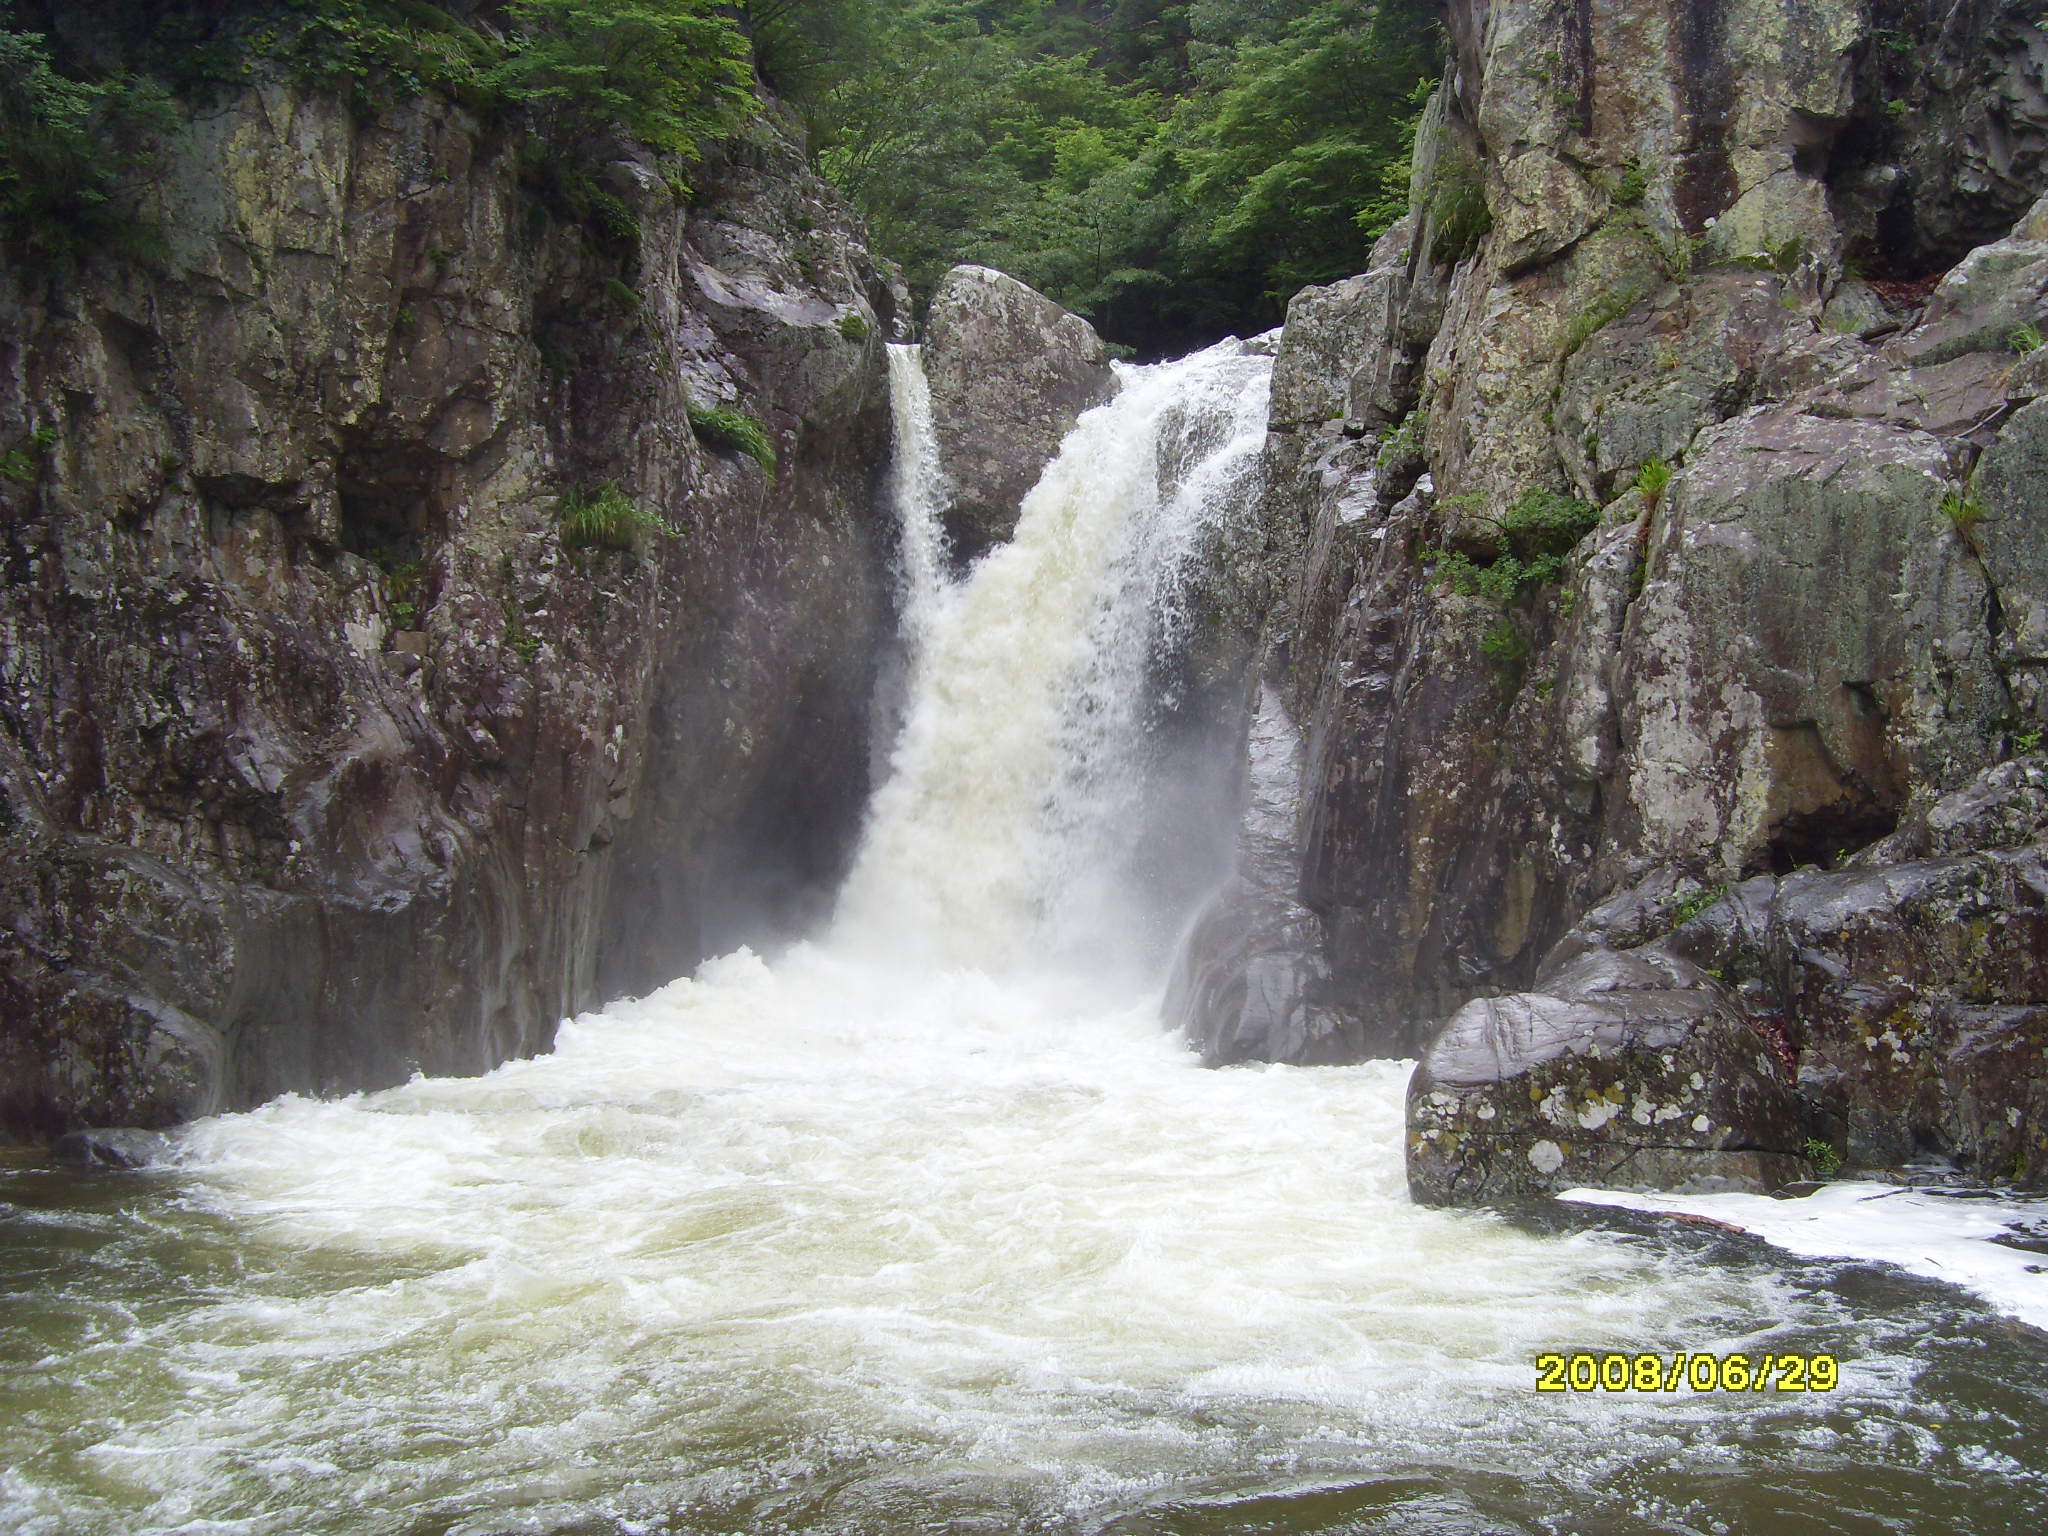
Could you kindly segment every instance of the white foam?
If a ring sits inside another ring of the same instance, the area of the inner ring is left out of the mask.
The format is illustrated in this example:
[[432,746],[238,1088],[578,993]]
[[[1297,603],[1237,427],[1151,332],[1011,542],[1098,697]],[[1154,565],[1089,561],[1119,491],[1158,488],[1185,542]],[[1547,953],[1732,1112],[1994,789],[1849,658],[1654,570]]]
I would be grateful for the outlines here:
[[1804,1257],[1881,1262],[1956,1285],[1985,1299],[2003,1313],[2048,1330],[2048,1258],[1991,1241],[2023,1221],[2038,1223],[2048,1211],[2042,1203],[1956,1195],[1864,1181],[1838,1181],[1795,1199],[1735,1193],[1689,1196],[1578,1189],[1565,1192],[1560,1198],[1589,1204],[1705,1217],[1741,1228],[1790,1253]]

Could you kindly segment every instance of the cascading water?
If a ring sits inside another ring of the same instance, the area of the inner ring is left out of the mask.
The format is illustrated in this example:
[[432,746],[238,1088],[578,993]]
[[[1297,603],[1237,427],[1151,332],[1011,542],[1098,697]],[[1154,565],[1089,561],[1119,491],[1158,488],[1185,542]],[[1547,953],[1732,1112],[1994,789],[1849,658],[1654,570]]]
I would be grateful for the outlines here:
[[[864,847],[842,894],[831,942],[843,951],[998,970],[1062,960],[1099,972],[1135,949],[1160,908],[1188,895],[1135,890],[1105,853],[1127,830],[1146,777],[1146,686],[1157,648],[1175,637],[1177,578],[1216,514],[1249,501],[1261,443],[1270,359],[1233,340],[1175,364],[1127,372],[1118,399],[1084,417],[1023,505],[1016,533],[953,588],[925,589],[935,568],[936,506],[899,490],[905,538],[906,607],[919,638],[908,714],[889,776],[874,801]],[[940,494],[932,472],[907,467],[898,482],[928,498]],[[902,434],[912,448],[929,442],[929,427],[913,421]],[[907,385],[898,399],[917,407],[918,389]],[[900,356],[892,366],[910,373],[915,359]]]
[[[1118,399],[1085,418],[1027,506],[1015,540],[955,584],[944,580],[930,458],[919,459],[914,357],[897,354],[906,620],[915,652],[901,741],[827,941],[766,964],[744,950],[656,993],[564,1024],[555,1052],[472,1080],[430,1080],[330,1103],[293,1098],[185,1128],[159,1170],[117,1182],[21,1168],[0,1181],[0,1528],[33,1536],[142,1532],[503,1536],[507,1533],[935,1533],[1983,1531],[2032,1528],[2042,1508],[2040,1345],[1962,1297],[1883,1274],[1792,1262],[1719,1234],[1572,1232],[1407,1204],[1401,1161],[1403,1065],[1205,1072],[1159,1027],[1156,1000],[1102,974],[1090,927],[1123,943],[1113,832],[1148,780],[1146,658],[1172,626],[1176,563],[1245,490],[1265,362],[1230,346],[1179,364],[1129,371]],[[1832,1397],[1536,1395],[1531,1358],[1551,1346],[1625,1350],[1831,1350],[1846,1363]]]

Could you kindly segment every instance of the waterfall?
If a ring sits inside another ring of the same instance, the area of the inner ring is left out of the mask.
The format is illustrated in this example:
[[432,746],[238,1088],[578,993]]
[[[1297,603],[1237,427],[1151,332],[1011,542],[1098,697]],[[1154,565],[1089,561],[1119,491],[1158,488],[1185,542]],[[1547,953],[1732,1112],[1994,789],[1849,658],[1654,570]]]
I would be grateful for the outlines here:
[[[932,469],[917,461],[898,472],[914,656],[908,714],[831,930],[837,947],[922,963],[1002,970],[1051,962],[1099,972],[1133,950],[1148,925],[1191,893],[1140,890],[1119,862],[1152,770],[1146,732],[1151,684],[1161,652],[1179,641],[1186,621],[1179,580],[1209,525],[1249,504],[1262,441],[1270,358],[1234,339],[1175,363],[1122,369],[1117,397],[1083,416],[1023,504],[1013,540],[989,553],[958,586],[930,591],[916,584],[930,567]],[[916,453],[929,430],[914,418],[898,438]],[[896,398],[913,411],[923,402],[908,382]]]
[[915,656],[928,642],[945,585],[946,540],[941,520],[948,498],[937,446],[929,388],[918,345],[890,343],[887,349],[894,441],[891,493],[899,534],[897,573],[903,636]]
[[[1122,851],[1176,769],[1156,739],[1159,661],[1180,643],[1191,571],[1253,497],[1267,361],[1231,344],[1178,363],[1124,371],[1118,398],[1084,417],[1025,506],[1015,539],[951,582],[936,519],[943,500],[914,351],[895,352],[905,720],[829,937],[766,962],[743,949],[657,991],[563,1023],[553,1051],[473,1079],[429,1079],[327,1102],[294,1096],[181,1128],[152,1171],[100,1180],[0,1166],[0,1529],[32,1536],[235,1531],[240,1536],[856,1536],[901,1531],[1097,1536],[1168,1532],[1774,1531],[1839,1506],[1861,1530],[2038,1529],[2039,1349],[1930,1293],[1890,1294],[1864,1273],[1851,1306],[1826,1270],[1701,1240],[1633,1240],[1409,1203],[1402,1164],[1405,1064],[1205,1071],[1162,1026],[1155,998],[1106,974],[1154,909],[1194,895],[1146,891]],[[1832,1350],[1844,1363],[1840,1395],[1536,1394],[1533,1357],[1555,1350]],[[1292,728],[1269,712],[1253,757],[1258,826],[1283,813]]]

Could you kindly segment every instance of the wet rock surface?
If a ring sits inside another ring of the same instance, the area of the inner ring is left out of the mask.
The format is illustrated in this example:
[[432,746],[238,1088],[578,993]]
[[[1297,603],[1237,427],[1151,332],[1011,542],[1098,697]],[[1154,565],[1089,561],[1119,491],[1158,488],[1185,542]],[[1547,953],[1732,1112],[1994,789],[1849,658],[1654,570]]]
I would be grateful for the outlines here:
[[1453,1016],[1427,1050],[1409,1088],[1408,1172],[1411,1195],[1428,1204],[1468,1204],[1504,1200],[1577,1187],[1765,1190],[1799,1176],[1802,1116],[1789,1076],[1767,1042],[1746,1023],[1732,995],[1705,974],[1670,955],[1600,952],[1586,956],[1547,980],[1542,991],[1472,1001]]
[[51,1152],[58,1161],[81,1167],[120,1170],[133,1170],[146,1167],[164,1148],[164,1138],[153,1132],[122,1128],[107,1128],[69,1132],[52,1143]]
[[[47,1138],[84,1123],[153,1126],[293,1090],[334,1091],[485,1067],[544,1047],[563,1014],[670,979],[744,926],[794,922],[838,872],[865,797],[872,667],[890,632],[886,532],[874,508],[890,432],[880,344],[892,291],[796,148],[768,132],[713,157],[688,208],[625,150],[606,178],[639,223],[637,240],[563,220],[521,184],[513,150],[456,109],[415,101],[363,119],[335,100],[273,83],[208,109],[177,134],[157,195],[168,249],[160,268],[95,261],[65,279],[11,270],[0,283],[0,449],[22,448],[23,471],[0,484],[0,1084],[0,1135]],[[609,487],[666,523],[577,547],[564,515]],[[774,472],[689,422],[692,405],[756,418],[779,455]]]
[[970,561],[1014,531],[1019,507],[1081,412],[1108,399],[1115,389],[1108,350],[1091,325],[1017,280],[990,268],[961,265],[948,273],[935,291],[925,325],[924,363],[931,390],[934,432],[952,499],[945,523],[956,561]]

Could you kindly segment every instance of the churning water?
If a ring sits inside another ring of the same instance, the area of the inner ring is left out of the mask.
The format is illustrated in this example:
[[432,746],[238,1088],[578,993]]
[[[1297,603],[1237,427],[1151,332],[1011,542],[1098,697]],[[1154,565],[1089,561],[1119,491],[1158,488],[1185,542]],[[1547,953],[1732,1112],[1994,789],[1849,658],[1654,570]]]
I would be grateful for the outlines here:
[[[1404,1065],[1204,1071],[1159,1026],[1156,996],[1105,966],[1146,901],[1095,857],[1144,780],[1145,655],[1172,621],[1176,564],[1248,491],[1266,362],[1238,346],[1126,375],[1119,399],[1086,417],[1028,504],[1016,540],[954,584],[937,541],[933,471],[904,450],[905,600],[916,650],[903,735],[827,937],[768,963],[742,951],[650,996],[565,1023],[555,1052],[472,1080],[426,1080],[333,1103],[293,1098],[187,1127],[149,1173],[88,1179],[22,1163],[0,1185],[0,1528],[39,1535],[156,1532],[410,1536],[623,1533],[1955,1532],[2037,1529],[2048,1506],[2042,1337],[1936,1285],[1873,1269],[1790,1261],[1733,1234],[1558,1210],[1521,1220],[1408,1205],[1400,1159]],[[1830,1351],[1845,1363],[1833,1395],[1538,1395],[1533,1356],[1550,1349]],[[907,444],[916,444],[914,357],[896,360]]]

